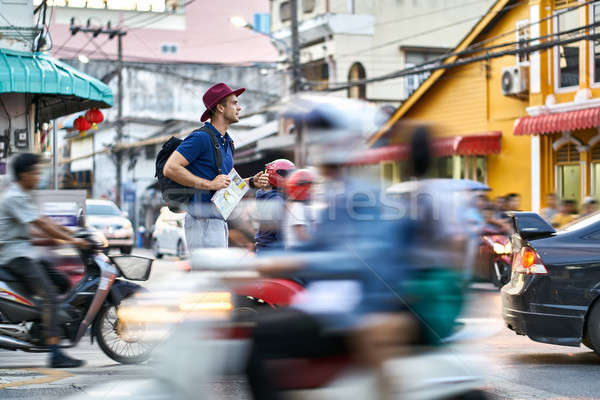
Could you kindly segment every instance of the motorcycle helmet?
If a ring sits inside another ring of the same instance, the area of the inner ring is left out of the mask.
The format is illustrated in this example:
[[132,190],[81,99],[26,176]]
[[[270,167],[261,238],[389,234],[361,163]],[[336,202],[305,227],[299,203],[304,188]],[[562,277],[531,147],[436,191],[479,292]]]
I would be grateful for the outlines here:
[[316,177],[309,169],[300,169],[291,173],[291,174],[286,181],[286,189],[289,200],[304,201],[310,199],[312,185],[315,181]]
[[268,176],[269,183],[274,187],[279,188],[283,188],[285,184],[285,180],[288,175],[295,169],[295,164],[287,159],[278,159],[266,165],[266,169]]

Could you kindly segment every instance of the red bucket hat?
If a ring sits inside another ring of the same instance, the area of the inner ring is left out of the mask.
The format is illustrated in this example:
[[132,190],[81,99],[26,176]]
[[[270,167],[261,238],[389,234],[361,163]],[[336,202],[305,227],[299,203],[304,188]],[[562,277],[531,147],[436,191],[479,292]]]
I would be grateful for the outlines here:
[[218,104],[221,100],[230,95],[234,93],[237,97],[244,92],[246,88],[240,88],[236,90],[232,90],[227,84],[221,82],[211,87],[207,91],[203,96],[203,101],[206,108],[205,112],[202,114],[201,119],[202,122],[206,121],[209,117],[209,111]]

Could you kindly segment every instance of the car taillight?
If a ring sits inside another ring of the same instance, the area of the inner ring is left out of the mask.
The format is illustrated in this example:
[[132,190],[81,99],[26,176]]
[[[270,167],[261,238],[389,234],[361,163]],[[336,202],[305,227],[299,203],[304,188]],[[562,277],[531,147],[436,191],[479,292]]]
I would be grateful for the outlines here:
[[547,274],[548,272],[536,251],[529,247],[522,247],[519,253],[515,253],[513,261],[513,270],[518,273],[526,274],[530,275],[535,274]]

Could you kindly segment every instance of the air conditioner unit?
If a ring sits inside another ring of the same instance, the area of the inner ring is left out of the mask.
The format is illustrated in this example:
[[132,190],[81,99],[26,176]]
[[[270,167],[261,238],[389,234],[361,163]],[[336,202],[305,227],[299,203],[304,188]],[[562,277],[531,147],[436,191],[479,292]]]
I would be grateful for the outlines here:
[[525,66],[515,66],[502,68],[501,80],[502,94],[506,96],[521,95],[519,94],[527,93],[529,89],[529,67]]

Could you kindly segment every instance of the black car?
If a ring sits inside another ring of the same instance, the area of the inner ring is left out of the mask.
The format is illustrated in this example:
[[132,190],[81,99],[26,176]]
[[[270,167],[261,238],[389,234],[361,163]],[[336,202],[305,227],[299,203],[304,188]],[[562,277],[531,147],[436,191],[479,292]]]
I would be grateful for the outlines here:
[[511,280],[501,290],[503,318],[508,327],[520,335],[526,335],[534,341],[569,346],[579,346],[582,342],[600,355],[600,271],[600,212],[557,231],[545,222],[537,213],[515,212],[512,216],[516,233],[512,236],[513,256]]

